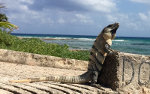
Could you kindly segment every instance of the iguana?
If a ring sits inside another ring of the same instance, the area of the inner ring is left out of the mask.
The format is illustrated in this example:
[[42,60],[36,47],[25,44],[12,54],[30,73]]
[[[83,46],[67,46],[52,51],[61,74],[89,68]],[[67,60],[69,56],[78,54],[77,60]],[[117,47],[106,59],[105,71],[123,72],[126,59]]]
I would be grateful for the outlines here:
[[90,82],[92,84],[96,84],[98,78],[98,74],[99,75],[103,65],[105,58],[107,55],[108,54],[113,52],[113,50],[109,47],[112,45],[112,41],[115,37],[116,33],[117,28],[118,30],[119,24],[120,23],[113,23],[115,24],[111,24],[105,27],[100,34],[99,34],[94,42],[94,43],[90,52],[89,63],[88,71],[81,75],[77,76],[54,76],[44,77],[36,78],[32,78],[21,80],[12,80],[9,82],[15,82],[19,83],[24,82],[31,82],[48,81],[52,81],[66,83],[80,83],[78,84],[86,83]]

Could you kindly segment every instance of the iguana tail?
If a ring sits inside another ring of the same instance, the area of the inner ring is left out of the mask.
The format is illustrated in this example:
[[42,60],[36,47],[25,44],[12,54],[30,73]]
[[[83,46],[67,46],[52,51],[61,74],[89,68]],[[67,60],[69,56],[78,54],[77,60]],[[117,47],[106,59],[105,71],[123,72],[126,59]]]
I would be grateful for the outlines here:
[[91,80],[91,76],[92,72],[89,71],[81,75],[77,76],[53,76],[45,77],[35,78],[31,78],[20,80],[12,80],[9,82],[16,83],[23,83],[28,82],[29,83],[33,82],[48,81],[60,82],[65,83],[81,83],[79,84],[89,82]]

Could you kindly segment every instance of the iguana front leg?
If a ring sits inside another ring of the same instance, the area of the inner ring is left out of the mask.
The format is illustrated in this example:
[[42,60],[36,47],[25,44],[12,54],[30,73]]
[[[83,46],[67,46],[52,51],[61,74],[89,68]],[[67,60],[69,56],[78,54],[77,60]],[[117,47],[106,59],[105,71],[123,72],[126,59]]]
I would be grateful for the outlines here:
[[112,54],[113,52],[113,51],[110,47],[110,45],[106,43],[105,45],[105,49],[104,49],[107,54]]
[[96,84],[98,79],[98,71],[93,71],[91,75],[92,75],[91,84]]
[[98,76],[98,71],[93,71],[91,75],[92,77],[90,86],[91,85],[93,87],[100,88],[98,89],[104,90],[101,85],[97,84]]
[[101,85],[97,83],[98,77],[98,71],[93,71],[92,75],[91,86],[94,87],[98,88],[102,90],[104,90]]

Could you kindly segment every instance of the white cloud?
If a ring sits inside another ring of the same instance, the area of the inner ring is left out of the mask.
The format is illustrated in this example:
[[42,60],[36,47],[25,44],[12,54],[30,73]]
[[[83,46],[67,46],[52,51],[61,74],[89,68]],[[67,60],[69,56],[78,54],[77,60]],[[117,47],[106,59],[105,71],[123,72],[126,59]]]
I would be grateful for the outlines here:
[[146,22],[150,21],[150,11],[146,13],[140,13],[138,14],[141,20],[146,21]]
[[34,0],[18,0],[16,1],[29,4],[33,4],[34,2]]
[[113,22],[114,22],[117,21],[115,22],[120,21],[124,21],[129,20],[129,16],[127,14],[119,13],[115,13],[113,14],[114,13],[106,15],[108,21]]
[[150,23],[150,10],[149,12],[141,13],[133,13],[129,14],[119,13],[112,14],[114,13],[112,13],[106,16],[108,21],[111,22],[119,22],[120,24],[119,32],[120,30],[121,32],[116,33],[120,35],[121,35],[125,36],[123,35],[128,36],[128,35],[131,36],[138,36],[149,37],[149,35],[148,35],[150,30],[149,26],[150,27],[149,21]]
[[119,19],[117,17],[110,15],[106,15],[108,21],[113,22],[117,21]]
[[[122,25],[125,25],[122,27],[127,28],[132,28],[132,30],[138,30],[138,26],[137,22],[133,17],[133,15],[126,14],[120,13],[114,13],[116,14],[111,14],[106,16],[109,22],[118,22]],[[137,17],[135,16],[134,16],[135,18]]]
[[54,23],[54,21],[50,18],[44,19],[46,18],[40,18],[40,23],[37,24],[49,24],[50,25]]
[[150,4],[150,0],[131,0],[129,1],[140,3]]
[[116,10],[116,2],[115,4],[114,0],[75,0],[74,2],[80,3],[81,4],[89,9],[96,11],[104,12],[108,13],[106,12],[110,12]]
[[52,24],[58,23],[61,24],[72,23],[91,24],[93,22],[90,18],[89,16],[81,14],[80,12],[80,14],[76,12],[72,12],[57,10],[49,9],[45,9],[41,11],[38,11],[29,9],[28,4],[32,4],[33,2],[33,0],[13,0],[14,4],[8,0],[4,0],[6,1],[3,1],[7,7],[8,14],[6,15],[9,17],[9,21],[10,21],[14,22],[12,21],[23,23],[31,23]]
[[94,22],[90,19],[91,18],[81,14],[75,14],[76,17],[78,21],[83,22],[81,23],[86,23],[90,24]]
[[148,18],[148,16],[143,13],[139,13],[140,18],[143,20],[147,20]]
[[58,23],[63,24],[65,23],[65,20],[63,18],[59,18],[58,21]]

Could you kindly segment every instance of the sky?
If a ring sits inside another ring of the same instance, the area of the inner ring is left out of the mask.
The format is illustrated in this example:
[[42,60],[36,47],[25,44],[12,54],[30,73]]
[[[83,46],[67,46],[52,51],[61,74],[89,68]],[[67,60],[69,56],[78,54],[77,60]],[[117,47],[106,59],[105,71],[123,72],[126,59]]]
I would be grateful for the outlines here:
[[0,4],[1,3],[7,7],[1,12],[5,13],[8,17],[10,22],[20,27],[19,28],[18,30],[14,31],[15,33],[44,34],[55,34],[76,35],[98,35],[104,27],[108,25],[116,22],[120,22],[120,26],[117,32],[117,36],[140,37],[150,37],[150,0],[0,0]]

